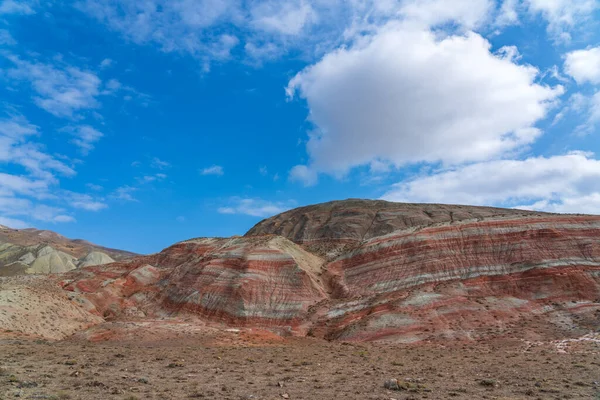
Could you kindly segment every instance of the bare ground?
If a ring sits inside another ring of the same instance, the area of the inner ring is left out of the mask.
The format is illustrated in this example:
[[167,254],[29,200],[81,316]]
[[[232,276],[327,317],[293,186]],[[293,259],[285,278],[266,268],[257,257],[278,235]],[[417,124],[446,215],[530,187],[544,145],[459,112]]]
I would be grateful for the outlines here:
[[[79,340],[52,342],[8,338],[0,341],[0,399],[24,398],[31,399],[184,399],[194,398],[215,399],[414,399],[600,399],[600,336],[589,336],[583,341],[533,343],[513,339],[493,340],[486,343],[469,343],[405,345],[333,343],[307,338],[282,339],[265,333],[229,332],[222,331],[174,339],[140,343],[133,340],[90,342]],[[388,390],[384,388],[384,381],[396,378],[403,390]]]

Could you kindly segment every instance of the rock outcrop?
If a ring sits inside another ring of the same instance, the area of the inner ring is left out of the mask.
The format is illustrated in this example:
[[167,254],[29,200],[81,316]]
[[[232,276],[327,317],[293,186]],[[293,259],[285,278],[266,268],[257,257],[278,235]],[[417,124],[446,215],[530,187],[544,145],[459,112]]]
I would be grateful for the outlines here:
[[201,316],[209,321],[234,326],[266,326],[282,332],[296,330],[304,320],[310,306],[326,298],[321,279],[323,260],[282,237],[267,236],[258,238],[198,239],[178,243],[153,256],[141,257],[127,262],[86,268],[63,276],[65,289],[82,294],[96,306],[96,314],[109,318],[125,316],[158,317],[192,315]]
[[24,274],[38,274],[63,273],[79,267],[94,265],[107,264],[119,260],[123,260],[135,256],[135,253],[101,247],[82,240],[71,240],[54,232],[32,229],[13,229],[0,225],[0,276],[8,276]]
[[486,220],[540,216],[544,213],[511,209],[454,205],[394,203],[391,202],[355,199],[349,199],[302,207],[285,212],[260,222],[247,232],[245,236],[256,236],[271,234],[283,236],[303,246],[313,252],[332,259],[355,247],[365,240],[384,235],[400,230],[416,229],[439,224],[451,224]]
[[[478,207],[404,204],[352,200],[345,202],[334,202],[293,210],[259,223],[243,237],[194,239],[178,243],[157,254],[76,269],[55,278],[59,286],[93,316],[107,321],[174,320],[211,326],[264,328],[280,334],[309,335],[333,340],[417,342],[431,340],[475,340],[492,336],[509,336],[539,340],[562,338],[596,329],[600,321],[600,216],[564,215]],[[22,258],[28,262],[33,254]]]
[[548,216],[511,220],[491,221],[425,228],[416,232],[399,232],[371,239],[358,248],[329,264],[327,272],[335,305],[322,321],[329,327],[321,331],[326,337],[363,340],[387,337],[420,340],[430,337],[475,337],[490,326],[502,325],[506,329],[507,323],[536,314],[556,314],[555,319],[570,322],[576,313],[596,312],[600,307],[600,217],[584,216]]

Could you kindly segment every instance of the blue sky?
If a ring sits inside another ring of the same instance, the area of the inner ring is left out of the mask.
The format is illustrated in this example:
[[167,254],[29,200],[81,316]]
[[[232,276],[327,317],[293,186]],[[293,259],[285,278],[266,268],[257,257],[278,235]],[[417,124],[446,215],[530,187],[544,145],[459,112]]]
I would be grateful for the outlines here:
[[600,120],[600,4],[597,0],[168,0],[84,0],[74,1],[0,0],[0,224],[18,228],[36,226],[105,245],[144,253],[153,252],[189,237],[239,235],[263,218],[297,206],[350,197],[381,198],[396,201],[454,203],[516,207],[557,212],[600,213],[600,168],[598,135]]

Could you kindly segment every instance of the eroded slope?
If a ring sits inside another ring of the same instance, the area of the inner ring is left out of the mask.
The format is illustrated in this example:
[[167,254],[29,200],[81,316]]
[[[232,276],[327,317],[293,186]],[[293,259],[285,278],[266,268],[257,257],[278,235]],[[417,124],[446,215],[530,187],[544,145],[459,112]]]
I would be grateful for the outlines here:
[[294,330],[301,324],[310,306],[326,297],[321,277],[323,261],[318,257],[305,251],[285,238],[271,236],[256,238],[210,239],[196,239],[176,244],[156,255],[137,258],[128,262],[84,268],[66,275],[64,285],[66,290],[81,293],[95,305],[97,314],[108,318],[133,317],[168,317],[196,315],[211,322],[227,324],[233,326],[267,326],[284,332]]
[[54,232],[32,229],[13,229],[0,225],[0,276],[8,276],[24,274],[36,274],[63,273],[79,267],[111,263],[117,260],[123,260],[134,256],[135,254],[119,250],[105,248],[82,240],[71,240]]
[[266,234],[280,235],[302,245],[312,252],[332,259],[366,240],[400,230],[421,228],[433,225],[485,220],[541,216],[545,213],[508,209],[454,205],[394,203],[380,200],[369,200],[351,199],[342,201],[336,201],[303,207],[288,211],[262,221],[247,232],[245,236],[258,236]]

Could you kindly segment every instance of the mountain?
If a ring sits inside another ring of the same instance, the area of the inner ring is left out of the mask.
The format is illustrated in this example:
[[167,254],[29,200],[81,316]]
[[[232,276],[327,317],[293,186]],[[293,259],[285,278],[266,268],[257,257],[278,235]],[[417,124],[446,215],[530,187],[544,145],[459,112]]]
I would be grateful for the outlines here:
[[245,236],[258,236],[267,234],[280,235],[303,246],[311,251],[331,259],[367,240],[401,230],[419,229],[434,225],[499,219],[542,216],[544,213],[511,209],[454,205],[391,203],[393,202],[356,199],[349,199],[302,207],[285,212],[260,222],[247,232]]
[[63,273],[79,267],[109,263],[126,259],[137,255],[136,254],[120,250],[106,248],[78,239],[72,240],[54,232],[46,230],[28,229],[13,229],[0,225],[0,276],[23,274],[32,274]]
[[[118,262],[81,268],[51,278],[56,284],[36,289],[36,298],[51,296],[86,311],[88,319],[72,312],[60,318],[86,320],[85,328],[71,322],[67,330],[59,318],[53,319],[43,332],[55,335],[59,327],[71,333],[79,332],[88,338],[101,338],[118,329],[127,329],[126,321],[144,321],[145,326],[181,321],[202,326],[268,329],[281,335],[313,336],[330,340],[411,342],[483,339],[494,336],[539,340],[563,338],[586,334],[600,325],[600,216],[551,214],[527,211],[453,205],[409,204],[362,200],[347,200],[298,208],[260,222],[243,237],[190,239],[176,244],[156,254],[131,258]],[[39,334],[40,329],[29,326],[20,301],[15,300],[0,317],[0,327],[30,334]],[[31,287],[31,281],[12,281],[12,296]]]

